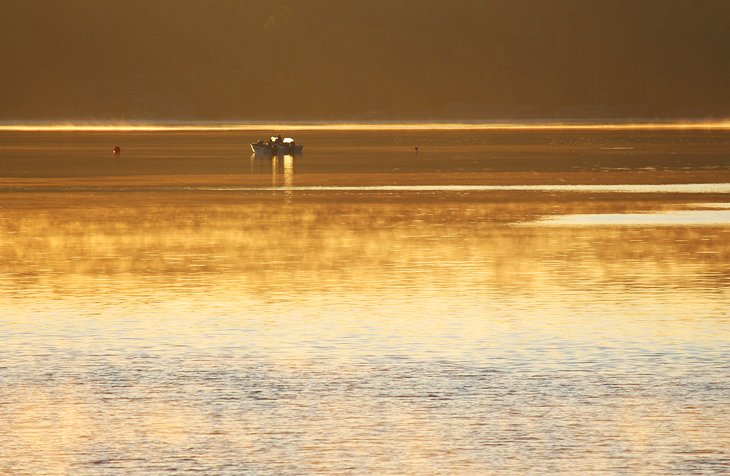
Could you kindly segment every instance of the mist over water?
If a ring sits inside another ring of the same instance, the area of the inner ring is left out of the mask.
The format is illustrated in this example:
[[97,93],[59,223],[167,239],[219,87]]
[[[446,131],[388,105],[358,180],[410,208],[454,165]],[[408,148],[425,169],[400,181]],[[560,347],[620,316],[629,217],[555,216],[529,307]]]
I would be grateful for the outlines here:
[[726,131],[523,132],[487,131],[292,131],[305,148],[303,155],[259,158],[246,147],[264,132],[32,132],[2,131],[0,141],[0,473],[17,474],[528,474],[725,474],[730,466],[730,313],[730,167],[725,156],[730,137]]

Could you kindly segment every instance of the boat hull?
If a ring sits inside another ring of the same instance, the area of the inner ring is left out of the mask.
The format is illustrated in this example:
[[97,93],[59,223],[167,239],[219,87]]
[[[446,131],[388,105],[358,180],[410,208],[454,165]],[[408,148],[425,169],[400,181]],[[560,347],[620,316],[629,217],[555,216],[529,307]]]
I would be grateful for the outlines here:
[[303,145],[297,145],[291,146],[287,144],[279,144],[271,146],[265,144],[261,145],[257,144],[251,144],[251,150],[257,155],[265,156],[282,155],[297,155],[303,153]]

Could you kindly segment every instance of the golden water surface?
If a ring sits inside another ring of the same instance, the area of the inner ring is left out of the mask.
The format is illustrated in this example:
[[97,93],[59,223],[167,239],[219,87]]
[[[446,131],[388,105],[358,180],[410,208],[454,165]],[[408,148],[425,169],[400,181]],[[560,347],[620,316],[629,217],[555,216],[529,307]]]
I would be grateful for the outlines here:
[[[241,132],[167,133],[13,132],[0,136],[0,474],[623,474],[724,474],[730,469],[730,183],[726,132],[510,133],[487,131],[302,133],[305,155],[261,159],[250,156]],[[113,158],[110,148],[122,142],[122,156]]]

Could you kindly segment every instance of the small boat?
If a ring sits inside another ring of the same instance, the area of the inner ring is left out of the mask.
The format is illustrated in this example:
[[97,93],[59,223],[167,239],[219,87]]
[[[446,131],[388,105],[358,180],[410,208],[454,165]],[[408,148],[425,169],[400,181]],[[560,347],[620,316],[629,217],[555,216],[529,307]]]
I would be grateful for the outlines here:
[[272,136],[269,141],[258,140],[258,142],[250,144],[252,151],[257,155],[263,156],[284,155],[292,155],[301,154],[303,150],[303,145],[297,144],[295,142],[292,138],[281,138],[281,136],[276,137]]

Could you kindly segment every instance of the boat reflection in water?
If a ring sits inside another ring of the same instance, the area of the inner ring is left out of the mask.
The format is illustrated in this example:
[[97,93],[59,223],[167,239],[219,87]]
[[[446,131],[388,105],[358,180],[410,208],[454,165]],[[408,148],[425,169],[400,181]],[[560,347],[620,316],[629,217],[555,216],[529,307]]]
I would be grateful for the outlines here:
[[[272,177],[272,186],[278,186],[282,185],[286,187],[290,187],[294,185],[294,169],[295,157],[291,155],[263,157],[251,153],[248,174],[264,174],[271,173]],[[283,177],[283,180],[279,180],[279,176]]]
[[286,203],[292,199],[293,191],[291,189],[294,185],[294,168],[295,158],[293,155],[273,156],[266,157],[255,154],[251,154],[248,174],[271,174],[271,185],[274,187],[284,186],[284,196]]

